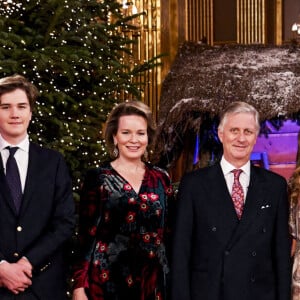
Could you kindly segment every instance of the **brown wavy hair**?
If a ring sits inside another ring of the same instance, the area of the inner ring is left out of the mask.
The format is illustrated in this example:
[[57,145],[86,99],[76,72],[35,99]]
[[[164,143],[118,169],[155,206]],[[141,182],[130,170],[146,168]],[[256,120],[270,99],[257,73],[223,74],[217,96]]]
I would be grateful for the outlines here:
[[2,95],[13,91],[17,89],[21,89],[22,90],[26,93],[29,103],[29,104],[32,111],[34,107],[34,105],[39,94],[38,90],[35,85],[34,86],[31,82],[21,75],[16,74],[11,76],[1,78],[0,81],[0,100]]
[[121,116],[135,115],[143,117],[147,121],[147,126],[148,144],[147,149],[150,150],[153,145],[156,131],[155,130],[155,125],[152,117],[152,113],[149,106],[140,101],[132,100],[130,101],[122,102],[112,109],[109,115],[104,128],[104,137],[109,154],[111,158],[115,158],[113,155],[113,150],[115,146],[113,138],[117,133],[119,124],[119,120]]
[[290,201],[293,206],[297,204],[300,197],[300,167],[297,167],[293,173],[289,181],[289,195]]

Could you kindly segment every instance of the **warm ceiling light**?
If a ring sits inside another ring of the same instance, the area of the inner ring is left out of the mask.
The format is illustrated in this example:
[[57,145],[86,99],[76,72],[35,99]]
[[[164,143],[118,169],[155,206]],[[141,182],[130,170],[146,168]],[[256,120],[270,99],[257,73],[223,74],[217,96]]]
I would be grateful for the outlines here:
[[298,25],[299,24],[295,23],[292,25],[292,29],[290,30],[294,31],[298,31]]

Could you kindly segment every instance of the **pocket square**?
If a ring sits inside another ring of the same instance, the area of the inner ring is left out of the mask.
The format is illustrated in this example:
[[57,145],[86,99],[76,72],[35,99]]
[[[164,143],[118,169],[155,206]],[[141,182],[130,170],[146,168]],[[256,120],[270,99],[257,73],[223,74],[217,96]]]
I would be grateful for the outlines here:
[[261,206],[261,210],[262,209],[270,208],[272,206],[270,204],[266,204],[266,205]]

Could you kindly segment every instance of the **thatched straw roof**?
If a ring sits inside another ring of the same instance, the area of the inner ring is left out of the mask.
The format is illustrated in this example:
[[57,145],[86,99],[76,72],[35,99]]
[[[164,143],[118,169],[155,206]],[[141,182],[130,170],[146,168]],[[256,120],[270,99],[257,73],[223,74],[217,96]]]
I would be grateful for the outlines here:
[[212,47],[193,43],[185,43],[180,49],[172,67],[163,84],[160,102],[159,121],[159,143],[155,152],[160,159],[168,155],[168,165],[172,164],[178,157],[183,147],[182,140],[186,133],[192,131],[198,132],[204,119],[217,117],[222,110],[232,101],[245,101],[256,107],[260,113],[262,120],[278,118],[300,118],[300,51],[297,47],[285,46],[280,47],[256,45],[246,46],[237,45]]

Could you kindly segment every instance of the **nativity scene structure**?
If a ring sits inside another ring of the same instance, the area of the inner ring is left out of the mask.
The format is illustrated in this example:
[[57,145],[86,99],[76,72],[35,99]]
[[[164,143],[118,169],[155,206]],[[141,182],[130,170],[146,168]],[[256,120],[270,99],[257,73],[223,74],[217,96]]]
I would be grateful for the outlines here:
[[[289,178],[295,166],[297,147],[297,136],[300,126],[300,49],[295,45],[276,46],[256,45],[239,45],[211,46],[186,41],[180,48],[176,58],[162,85],[158,123],[158,141],[154,154],[154,160],[160,165],[170,170],[175,180],[179,180],[183,173],[199,167],[204,167],[213,163],[219,159],[222,153],[222,147],[217,136],[218,118],[223,109],[232,101],[244,101],[254,106],[259,111],[261,119],[261,131],[253,155],[253,160],[257,160],[264,166]],[[261,157],[255,157],[257,153]]]

